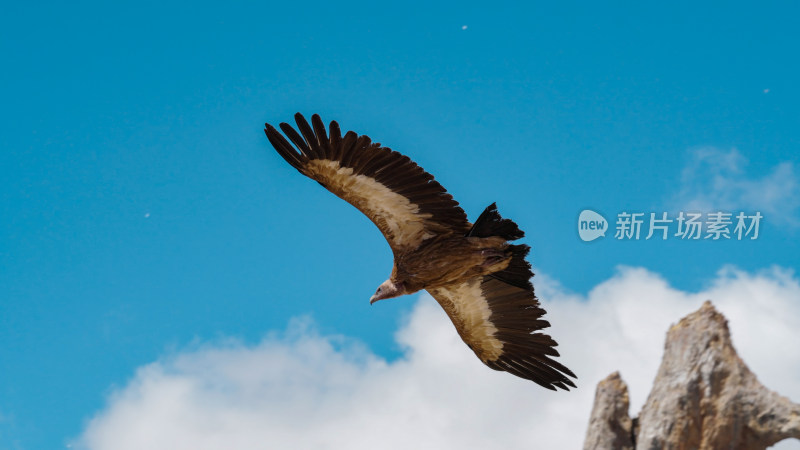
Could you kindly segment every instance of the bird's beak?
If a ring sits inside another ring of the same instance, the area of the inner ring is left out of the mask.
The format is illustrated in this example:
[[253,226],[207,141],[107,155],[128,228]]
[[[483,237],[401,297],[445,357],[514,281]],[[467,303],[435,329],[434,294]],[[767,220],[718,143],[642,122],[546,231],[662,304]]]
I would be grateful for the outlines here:
[[377,295],[374,295],[370,297],[370,305],[371,305],[378,301],[385,299],[389,297],[381,297]]
[[397,297],[400,291],[399,292],[398,284],[394,283],[390,280],[385,280],[387,281],[383,282],[375,294],[370,297],[370,305],[380,300],[383,300],[389,298]]

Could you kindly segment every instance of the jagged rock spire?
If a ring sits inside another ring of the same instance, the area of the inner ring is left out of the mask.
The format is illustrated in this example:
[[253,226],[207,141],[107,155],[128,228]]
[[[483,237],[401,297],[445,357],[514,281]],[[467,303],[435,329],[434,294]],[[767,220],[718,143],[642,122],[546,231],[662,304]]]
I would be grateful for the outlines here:
[[671,327],[667,335],[663,359],[650,394],[638,418],[631,421],[627,413],[628,401],[627,387],[616,372],[599,383],[595,402],[584,449],[724,449],[747,450],[764,449],[784,439],[791,438],[800,439],[800,406],[762,385],[737,354],[732,343],[726,319],[707,300],[701,308]]

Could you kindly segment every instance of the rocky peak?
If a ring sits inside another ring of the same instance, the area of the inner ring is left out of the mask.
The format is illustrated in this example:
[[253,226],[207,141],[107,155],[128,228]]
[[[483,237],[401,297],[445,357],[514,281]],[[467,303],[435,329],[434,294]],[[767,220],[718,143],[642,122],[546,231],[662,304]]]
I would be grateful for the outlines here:
[[599,382],[584,449],[764,449],[786,438],[800,439],[800,405],[793,403],[762,385],[735,351],[725,317],[707,300],[699,310],[685,317],[668,331],[663,358],[651,391],[638,419],[630,419],[628,412],[628,396],[627,387],[617,372]]

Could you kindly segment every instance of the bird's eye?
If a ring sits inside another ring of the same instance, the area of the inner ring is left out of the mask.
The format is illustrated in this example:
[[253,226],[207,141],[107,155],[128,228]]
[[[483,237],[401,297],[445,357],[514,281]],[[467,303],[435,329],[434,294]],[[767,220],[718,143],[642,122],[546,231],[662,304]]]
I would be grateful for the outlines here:
[[376,294],[382,293],[381,292],[382,288],[379,287],[376,292]]

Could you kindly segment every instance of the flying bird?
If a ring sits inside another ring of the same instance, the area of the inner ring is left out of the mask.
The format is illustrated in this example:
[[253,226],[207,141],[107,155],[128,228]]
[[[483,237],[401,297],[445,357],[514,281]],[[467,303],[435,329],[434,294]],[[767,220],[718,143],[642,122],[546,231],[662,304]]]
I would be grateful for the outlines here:
[[290,165],[364,213],[380,230],[390,245],[394,258],[391,276],[378,287],[369,303],[427,290],[446,312],[461,338],[487,367],[513,374],[552,390],[576,387],[569,377],[577,378],[568,368],[553,359],[560,354],[553,348],[558,345],[551,337],[538,331],[551,325],[542,318],[545,313],[534,294],[531,267],[526,260],[530,246],[509,243],[525,236],[513,221],[501,217],[494,203],[485,209],[474,223],[470,223],[461,207],[432,176],[406,156],[372,141],[369,137],[349,131],[343,136],[337,122],[332,121],[327,130],[319,116],[313,115],[310,125],[299,112],[295,117],[298,131],[285,122],[279,126],[288,139],[270,124],[265,124],[265,132],[271,144]]

